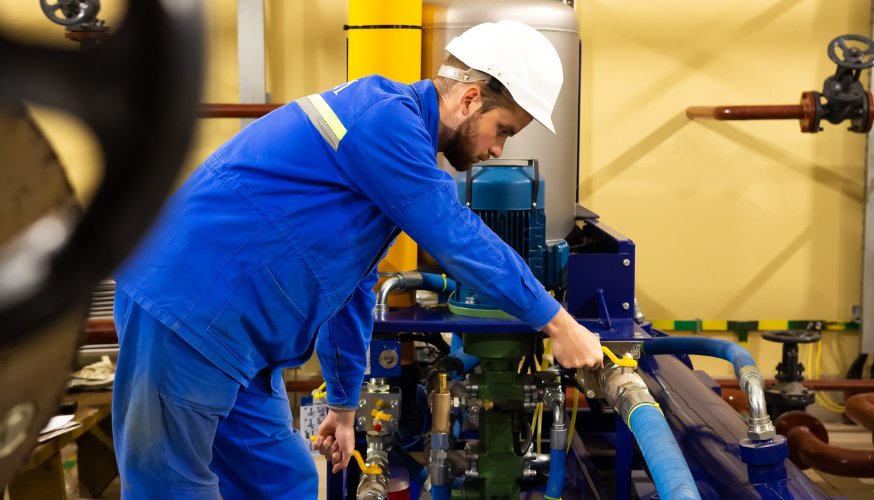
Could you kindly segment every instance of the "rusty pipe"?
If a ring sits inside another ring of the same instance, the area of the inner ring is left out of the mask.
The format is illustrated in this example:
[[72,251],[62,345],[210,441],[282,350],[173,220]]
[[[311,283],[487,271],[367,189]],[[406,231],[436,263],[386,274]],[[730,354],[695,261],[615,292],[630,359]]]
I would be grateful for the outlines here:
[[874,450],[866,450],[848,449],[830,445],[817,437],[805,426],[798,426],[789,430],[787,434],[790,456],[795,455],[805,464],[818,471],[846,477],[874,477]]
[[282,104],[249,104],[227,103],[208,103],[200,105],[199,114],[199,118],[259,118],[282,106]]
[[795,105],[754,105],[748,106],[744,105],[738,106],[691,106],[686,109],[686,116],[691,119],[702,118],[724,121],[729,120],[766,120],[801,119],[805,117],[805,111],[801,104]]
[[857,394],[847,399],[845,403],[845,415],[851,420],[857,424],[873,432],[874,432],[874,393],[865,393],[861,394]]

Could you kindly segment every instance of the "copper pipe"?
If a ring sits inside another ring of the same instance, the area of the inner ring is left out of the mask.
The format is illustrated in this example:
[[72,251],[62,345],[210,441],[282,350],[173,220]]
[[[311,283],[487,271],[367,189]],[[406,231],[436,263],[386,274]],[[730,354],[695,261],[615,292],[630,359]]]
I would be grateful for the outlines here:
[[[867,379],[863,380],[855,379],[845,379],[823,380],[805,380],[801,382],[802,385],[809,388],[822,391],[874,391],[874,379]],[[722,388],[739,388],[739,383],[737,379],[717,379],[716,381]],[[765,381],[766,387],[777,382],[774,378]]]
[[848,477],[874,477],[874,450],[859,450],[842,448],[830,445],[820,440],[805,425],[791,428],[787,433],[790,455],[797,455],[803,463],[819,471],[831,474]]
[[874,393],[864,393],[855,395],[847,399],[845,403],[845,415],[851,420],[857,424],[873,432],[874,432]]
[[260,104],[210,103],[208,104],[202,104],[200,110],[199,114],[201,118],[259,118],[282,106],[282,104]]
[[804,110],[801,104],[796,105],[770,105],[748,106],[692,106],[687,108],[686,113],[687,117],[691,119],[700,118],[720,120],[767,120],[800,119],[804,118]]

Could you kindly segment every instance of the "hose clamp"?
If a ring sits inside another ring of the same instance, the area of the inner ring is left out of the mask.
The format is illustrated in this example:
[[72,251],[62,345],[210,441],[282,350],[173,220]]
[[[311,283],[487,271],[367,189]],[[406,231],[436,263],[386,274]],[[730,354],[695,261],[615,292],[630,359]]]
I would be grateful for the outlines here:
[[741,368],[738,372],[739,387],[746,393],[749,393],[749,384],[754,380],[760,381],[761,385],[764,386],[764,379],[757,367],[751,365]]
[[561,425],[552,425],[550,432],[550,442],[552,447],[552,443],[557,443],[562,444],[562,450],[568,441],[568,427],[563,424]]

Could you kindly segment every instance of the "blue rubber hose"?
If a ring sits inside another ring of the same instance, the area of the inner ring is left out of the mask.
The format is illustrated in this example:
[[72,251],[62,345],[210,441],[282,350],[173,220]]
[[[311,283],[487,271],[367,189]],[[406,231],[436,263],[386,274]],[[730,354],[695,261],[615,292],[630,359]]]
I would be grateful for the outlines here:
[[456,290],[456,282],[450,278],[446,278],[441,275],[430,273],[420,273],[424,283],[418,288],[425,290],[436,292],[442,295],[449,295]]
[[445,486],[439,486],[431,485],[431,492],[432,500],[450,500],[449,489]]
[[723,359],[732,363],[736,374],[740,379],[740,370],[747,366],[756,366],[752,356],[746,349],[736,343],[725,340],[709,338],[681,337],[661,337],[642,343],[642,353],[646,355],[669,354],[687,354],[709,356]]
[[661,499],[670,500],[701,499],[687,463],[661,411],[655,406],[647,404],[641,404],[632,410],[629,420],[629,427],[637,442],[650,471],[651,476]]
[[[551,449],[550,458],[549,477],[544,498],[547,500],[559,500],[561,497],[565,479],[566,448],[559,442],[557,447]],[[550,442],[550,447],[554,444]]]

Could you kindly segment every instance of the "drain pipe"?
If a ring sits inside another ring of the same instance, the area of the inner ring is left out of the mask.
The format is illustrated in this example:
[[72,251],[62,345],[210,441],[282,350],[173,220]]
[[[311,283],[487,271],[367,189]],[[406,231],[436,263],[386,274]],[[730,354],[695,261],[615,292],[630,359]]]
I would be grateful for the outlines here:
[[766,441],[776,437],[776,431],[766,410],[764,386],[764,378],[758,370],[750,353],[741,346],[733,342],[719,339],[707,338],[679,337],[660,337],[643,343],[641,347],[641,355],[675,354],[673,355],[687,354],[709,356],[723,359],[732,363],[741,389],[746,393],[749,400],[750,416],[748,423],[748,438],[754,442]]
[[659,497],[666,500],[683,499],[701,499],[687,463],[661,411],[641,378],[631,366],[612,365],[600,371],[599,378],[601,389],[609,405],[617,411],[630,429],[638,444],[656,487]]

